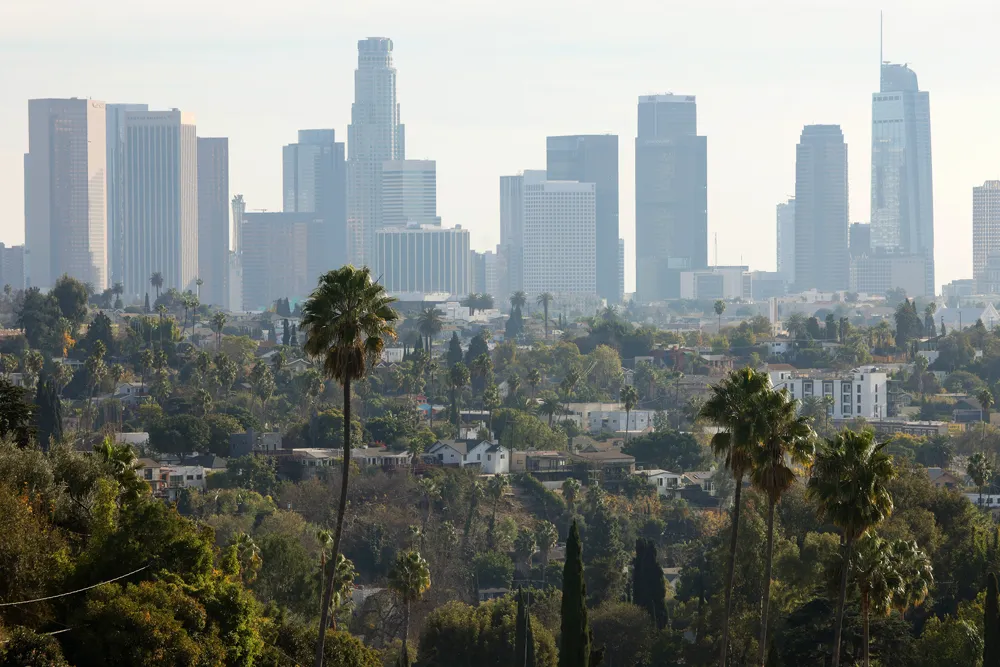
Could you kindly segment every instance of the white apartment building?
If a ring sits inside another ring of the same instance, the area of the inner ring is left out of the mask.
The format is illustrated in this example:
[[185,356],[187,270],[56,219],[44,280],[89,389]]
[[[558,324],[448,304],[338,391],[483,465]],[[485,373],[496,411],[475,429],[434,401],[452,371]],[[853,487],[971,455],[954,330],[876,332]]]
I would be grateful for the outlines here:
[[768,367],[768,373],[775,390],[787,389],[792,397],[800,401],[814,397],[818,398],[833,397],[833,405],[827,409],[831,418],[850,419],[859,417],[869,420],[875,420],[887,417],[887,373],[872,366],[855,369],[846,373],[833,373],[825,371],[798,370],[783,363]]
[[998,287],[995,281],[991,281],[987,277],[991,257],[1000,256],[1000,181],[992,180],[973,188],[973,278],[977,283],[978,293],[983,294],[994,293]]
[[596,294],[596,197],[594,184],[569,181],[549,181],[536,172],[526,172],[524,176],[523,289],[530,297],[545,292],[556,294]]
[[374,235],[374,260],[375,274],[386,290],[393,294],[412,293],[428,294],[433,293],[442,293],[455,296],[464,296],[471,292],[472,279],[470,234],[460,226],[450,229],[444,229],[434,224],[402,227],[391,227],[379,230]]
[[646,410],[633,410],[627,414],[624,410],[600,411],[595,410],[588,413],[588,430],[592,433],[608,432],[615,433],[625,431],[633,432],[643,431],[651,426],[653,419],[654,411]]

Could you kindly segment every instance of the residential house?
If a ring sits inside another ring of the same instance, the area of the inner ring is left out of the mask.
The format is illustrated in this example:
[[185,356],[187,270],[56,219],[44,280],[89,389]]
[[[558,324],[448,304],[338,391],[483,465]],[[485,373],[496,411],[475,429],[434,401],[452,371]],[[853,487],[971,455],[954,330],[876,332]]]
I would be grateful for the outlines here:
[[931,482],[936,488],[960,489],[965,486],[964,481],[956,474],[949,470],[938,467],[929,467],[927,473]]
[[205,484],[206,474],[205,469],[201,466],[170,465],[161,468],[161,474],[166,474],[167,482],[164,492],[167,500],[176,501],[182,490],[187,488],[201,490],[206,488]]
[[694,486],[698,487],[703,491],[713,497],[717,495],[717,488],[713,478],[716,471],[711,470],[709,471],[695,471],[682,474],[682,484],[689,486]]
[[229,436],[229,457],[236,457],[245,456],[253,453],[272,453],[283,449],[281,433],[275,432],[257,432],[251,429],[244,433],[234,433]]
[[658,495],[671,497],[682,486],[683,480],[683,475],[681,474],[659,469],[651,469],[649,470],[640,470],[636,473],[646,478],[648,484],[656,489]]
[[627,414],[625,410],[605,411],[595,411],[590,412],[588,416],[588,430],[592,433],[599,433],[606,432],[615,433],[627,431],[633,433],[642,433],[651,427],[655,412],[650,410],[633,410]]
[[543,473],[568,473],[570,470],[570,456],[568,452],[550,450],[552,451],[531,451],[525,452],[525,470],[534,474]]
[[464,441],[447,440],[449,441],[439,441],[433,445],[427,450],[427,454],[434,456],[439,464],[460,467],[464,465],[465,458],[468,452],[468,443]]
[[312,366],[306,359],[298,358],[286,363],[283,368],[289,372],[293,376],[299,375],[309,370]]
[[485,474],[494,475],[510,473],[510,451],[497,444],[492,444],[485,452],[486,459],[481,463],[481,471]]
[[859,417],[871,420],[888,418],[887,372],[875,366],[862,367],[843,373],[820,370],[789,370],[787,364],[772,364],[766,369],[775,390],[787,389],[791,397],[801,401],[814,398],[832,400],[827,409],[831,418],[853,419]]
[[601,483],[610,486],[615,486],[635,473],[635,457],[613,449],[608,451],[590,452],[579,452],[570,455],[571,461],[589,475],[593,474],[599,477]]
[[169,480],[167,470],[156,460],[149,458],[138,458],[137,463],[136,474],[142,479],[148,483],[152,491],[153,495],[159,497],[164,491]]

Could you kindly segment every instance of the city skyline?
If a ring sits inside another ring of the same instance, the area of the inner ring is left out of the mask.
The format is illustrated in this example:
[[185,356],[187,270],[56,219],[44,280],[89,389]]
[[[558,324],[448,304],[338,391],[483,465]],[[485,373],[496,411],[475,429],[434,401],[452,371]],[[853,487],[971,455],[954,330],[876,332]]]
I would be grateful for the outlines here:
[[[541,78],[552,66],[551,62],[531,73],[524,91],[514,90],[510,74],[494,71],[516,49],[494,44],[481,45],[490,73],[502,75],[490,85],[514,94],[519,107],[533,95],[542,108],[511,114],[511,101],[490,109],[476,108],[464,90],[449,92],[427,83],[469,66],[441,60],[432,42],[445,30],[463,45],[471,38],[457,28],[497,21],[490,10],[464,8],[446,23],[430,28],[402,5],[384,3],[396,13],[349,9],[360,24],[336,29],[347,45],[322,46],[317,35],[300,39],[298,49],[324,54],[320,60],[329,72],[330,104],[313,104],[317,93],[309,93],[290,110],[287,104],[266,103],[240,113],[217,91],[181,91],[177,63],[156,62],[161,81],[126,83],[89,66],[84,77],[80,66],[106,59],[102,45],[66,69],[76,78],[55,71],[53,57],[42,54],[18,71],[0,75],[25,97],[87,94],[114,101],[148,100],[152,107],[180,106],[196,113],[205,134],[230,136],[233,155],[232,187],[256,207],[280,209],[280,179],[274,178],[273,155],[297,126],[346,127],[351,97],[352,55],[359,33],[385,34],[395,41],[396,66],[401,70],[399,100],[407,107],[411,155],[436,157],[439,165],[439,213],[448,224],[462,224],[471,231],[476,249],[492,248],[497,241],[495,177],[524,165],[542,164],[544,136],[577,132],[613,132],[621,137],[635,136],[632,102],[635,95],[681,89],[699,95],[699,130],[712,138],[709,160],[709,238],[719,233],[719,264],[746,263],[761,270],[774,267],[773,205],[789,194],[795,165],[788,138],[809,122],[834,122],[843,126],[847,143],[862,146],[871,139],[870,96],[875,87],[878,38],[877,13],[856,3],[825,10],[795,9],[782,18],[785,30],[767,26],[762,14],[734,8],[745,24],[763,29],[763,35],[783,35],[788,48],[780,57],[726,30],[716,37],[698,21],[677,49],[696,47],[699,58],[680,67],[624,66],[648,58],[659,46],[640,42],[651,32],[644,26],[630,41],[617,12],[600,33],[594,28],[560,38],[583,68],[594,59],[575,46],[597,39],[610,50],[609,62],[590,73],[603,88],[600,96],[578,103],[583,89],[577,79],[551,92],[542,91]],[[886,56],[914,62],[924,88],[935,96],[935,215],[957,233],[938,240],[936,287],[954,278],[969,277],[971,261],[971,205],[968,188],[997,175],[986,158],[993,140],[972,148],[957,129],[971,123],[985,127],[982,104],[971,103],[963,86],[990,67],[988,58],[958,69],[962,49],[950,54],[944,45],[928,50],[915,36],[942,22],[910,4],[905,12],[887,6]],[[24,150],[22,111],[0,130],[0,168],[11,208],[0,229],[0,238],[10,245],[21,241],[19,174],[12,167],[12,155]],[[620,142],[621,184],[621,234],[626,240],[628,292],[635,286],[631,145],[627,139]],[[792,99],[765,94],[757,103],[768,108],[752,137],[745,137],[734,102],[769,84],[794,87],[809,84]],[[851,156],[851,220],[866,220],[870,203],[870,157],[855,149]],[[724,82],[713,71],[709,52],[728,39],[728,53],[745,48],[746,56]],[[59,17],[48,36],[11,33],[16,56],[70,35]],[[939,29],[971,28],[972,37],[950,44],[961,46],[982,36],[970,14],[958,7]],[[272,11],[267,21],[242,17],[256,40],[287,21]],[[492,150],[498,140],[472,152],[500,110],[508,116],[499,126],[503,151]],[[803,40],[788,28],[806,25],[820,15],[832,34]],[[554,26],[562,14],[544,9],[531,34]],[[191,54],[207,46],[207,33],[200,26],[191,37]],[[443,135],[461,117],[474,138]],[[220,5],[204,4],[209,26],[224,16]],[[37,16],[31,8],[16,8],[10,16],[23,22]],[[708,12],[688,8],[678,12],[689,19],[708,20]],[[750,176],[743,180],[736,172],[763,155]],[[126,27],[144,13],[138,9],[119,19]],[[530,51],[515,55],[514,64],[542,54]],[[971,111],[972,118],[956,124],[958,110]],[[265,81],[274,68],[265,68],[253,76]],[[496,29],[512,31],[516,26],[502,19]],[[466,170],[463,156],[481,166]],[[560,109],[575,98],[572,114]],[[316,7],[320,16],[341,14]],[[427,102],[443,92],[438,107]],[[287,11],[291,18],[302,17],[299,9]],[[524,36],[513,45],[524,50]],[[532,47],[551,54],[551,46]],[[501,130],[518,127],[516,136]],[[253,55],[244,67],[253,70]]]

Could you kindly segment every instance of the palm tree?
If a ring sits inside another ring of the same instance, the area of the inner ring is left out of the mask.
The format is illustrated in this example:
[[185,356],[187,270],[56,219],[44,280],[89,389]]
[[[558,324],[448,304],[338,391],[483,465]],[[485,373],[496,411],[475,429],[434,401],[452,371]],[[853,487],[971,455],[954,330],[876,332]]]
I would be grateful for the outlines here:
[[464,363],[460,362],[452,366],[448,374],[448,378],[451,391],[451,404],[452,414],[457,431],[461,431],[461,416],[459,411],[461,399],[461,394],[470,379],[470,374],[468,369]]
[[625,441],[627,444],[630,428],[630,413],[636,406],[638,402],[638,393],[635,387],[630,385],[624,385],[620,391],[620,397],[626,412]]
[[418,485],[423,496],[424,496],[425,510],[422,522],[420,534],[420,547],[422,550],[424,543],[424,538],[432,509],[434,501],[441,497],[441,490],[435,479],[431,477],[423,477],[418,481]]
[[461,300],[460,305],[468,308],[470,317],[475,315],[475,311],[479,306],[481,299],[481,295],[473,292],[467,295],[465,299]]
[[980,403],[983,412],[982,419],[983,426],[982,431],[982,438],[985,443],[986,425],[990,420],[990,411],[994,404],[994,397],[992,393],[988,388],[985,388],[977,394],[977,399]]
[[204,283],[204,282],[200,277],[195,279],[196,288],[197,292],[196,293],[199,300],[200,302],[200,290],[201,288]]
[[842,630],[849,570],[855,543],[890,514],[894,505],[887,485],[897,474],[890,455],[885,452],[886,443],[878,444],[871,431],[855,432],[846,430],[826,442],[817,455],[807,487],[807,496],[818,504],[818,517],[837,526],[841,530],[843,550],[841,579],[837,605],[832,662],[832,667],[839,667]]
[[725,587],[725,607],[722,622],[723,629],[719,663],[719,667],[726,667],[731,607],[741,503],[743,478],[749,472],[760,445],[760,437],[755,428],[758,424],[755,415],[757,397],[771,390],[769,376],[765,373],[747,367],[731,373],[721,382],[713,387],[711,394],[700,410],[700,415],[721,429],[711,440],[711,446],[716,456],[724,461],[724,465],[731,472],[735,483],[729,556]]
[[[394,299],[388,296],[382,286],[373,282],[368,268],[357,269],[349,265],[324,274],[303,308],[302,327],[306,330],[305,352],[312,358],[322,358],[324,372],[327,378],[337,380],[343,387],[344,425],[341,494],[337,515],[332,553],[334,563],[339,555],[348,495],[351,446],[351,383],[366,377],[370,368],[381,356],[385,339],[396,337],[394,326],[400,315],[391,307]],[[334,592],[331,577],[325,592],[314,666],[322,667],[326,630],[329,626],[329,607]]]
[[212,316],[211,327],[216,334],[217,342],[217,352],[221,351],[221,338],[223,330],[227,321],[227,317],[226,312],[218,311]]
[[418,552],[408,551],[399,554],[392,570],[389,575],[389,587],[400,599],[403,604],[404,618],[404,624],[402,642],[402,652],[403,658],[400,664],[409,665],[408,642],[410,610],[411,603],[418,601],[421,597],[431,586],[430,572],[427,562]]
[[538,368],[532,368],[528,373],[526,379],[528,384],[531,388],[531,398],[534,399],[537,386],[541,383],[542,378]]
[[720,299],[715,301],[714,306],[714,311],[718,317],[718,330],[721,334],[721,318],[726,309],[726,305],[725,301]]
[[538,549],[542,556],[543,563],[542,576],[543,585],[545,582],[545,574],[549,561],[549,555],[551,550],[556,544],[558,540],[558,531],[555,525],[548,521],[543,520],[537,524],[535,532],[535,538]]
[[155,308],[159,316],[159,324],[158,328],[159,332],[159,339],[161,351],[163,348],[163,320],[164,316],[167,312],[167,308],[166,305],[161,303]]
[[317,540],[320,545],[320,568],[319,573],[320,591],[324,591],[324,583],[327,551],[333,540],[332,533],[324,529],[319,529],[316,534]]
[[262,564],[261,552],[259,547],[248,533],[241,532],[235,535],[232,546],[234,548],[240,568],[240,575],[245,584],[250,584],[255,581],[260,568]]
[[914,361],[914,371],[917,376],[918,389],[922,400],[924,397],[924,378],[929,364],[926,356],[918,354]]
[[572,516],[576,501],[579,496],[581,485],[577,479],[572,477],[565,480],[561,487],[564,499],[565,499],[570,513]]
[[518,290],[513,293],[509,298],[512,308],[519,308],[523,309],[527,302],[527,297],[525,292]]
[[770,589],[773,557],[774,521],[775,509],[783,494],[795,483],[796,475],[790,464],[807,464],[813,453],[812,431],[807,417],[796,415],[796,401],[784,390],[779,392],[771,390],[755,397],[755,413],[760,425],[755,428],[761,436],[762,446],[755,456],[750,474],[751,483],[768,498],[766,562],[759,646],[759,663],[763,666],[766,658]]
[[509,481],[505,475],[494,475],[489,481],[486,490],[487,495],[493,500],[493,505],[488,536],[489,549],[494,549],[495,527],[495,519],[499,504],[509,486]]
[[518,532],[514,542],[514,549],[515,561],[519,566],[522,562],[525,567],[524,572],[530,575],[531,558],[537,550],[537,545],[534,531],[526,527],[522,527]]
[[141,380],[142,388],[145,389],[145,381],[148,370],[153,364],[154,359],[152,350],[145,348],[140,353]]
[[429,356],[432,349],[433,339],[442,329],[443,325],[442,320],[443,313],[435,307],[430,307],[421,311],[417,318],[417,326],[420,333],[424,338],[426,350]]
[[150,283],[156,291],[156,298],[158,299],[160,295],[160,291],[164,283],[164,280],[161,272],[158,271],[153,273],[150,278]]
[[498,388],[495,384],[491,383],[485,389],[483,393],[483,408],[489,412],[489,422],[488,427],[492,435],[492,421],[493,413],[501,404],[501,400]]
[[556,394],[549,392],[544,392],[542,402],[538,409],[539,413],[548,416],[548,425],[551,429],[554,415],[562,412],[562,404]]
[[982,499],[984,486],[992,479],[994,472],[992,462],[985,452],[976,452],[968,460],[966,472],[976,485],[979,491],[979,504],[981,508],[984,504]]
[[545,339],[548,340],[549,336],[549,307],[553,300],[552,293],[544,292],[539,294],[536,300],[537,305],[539,305],[543,308],[544,318],[544,325]]

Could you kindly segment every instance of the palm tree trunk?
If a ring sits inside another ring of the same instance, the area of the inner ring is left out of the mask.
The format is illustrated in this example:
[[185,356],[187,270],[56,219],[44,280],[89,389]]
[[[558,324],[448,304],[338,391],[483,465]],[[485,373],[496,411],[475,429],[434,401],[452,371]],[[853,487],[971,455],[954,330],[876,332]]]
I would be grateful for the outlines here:
[[845,606],[849,567],[853,544],[853,538],[848,538],[845,543],[840,586],[837,607],[832,662],[832,667],[839,667],[840,663],[840,653],[844,611]]
[[869,649],[870,634],[869,621],[870,612],[869,597],[867,593],[863,596],[862,603],[863,627],[863,667],[869,667],[870,662]]
[[[348,488],[351,458],[351,382],[349,378],[344,381],[343,389],[344,395],[343,413],[344,417],[344,440],[342,470],[342,485],[336,523],[331,560],[335,569],[340,549],[345,514],[348,497]],[[315,657],[315,667],[323,667],[325,638],[327,629],[329,625],[329,616],[336,579],[334,573],[330,573],[324,594],[321,616],[320,628]]]
[[735,479],[734,503],[732,515],[732,524],[725,594],[725,608],[723,620],[722,642],[720,650],[719,667],[726,667],[729,636],[729,618],[731,613],[735,568],[742,488],[742,475],[737,475]]
[[766,564],[761,616],[761,623],[759,647],[759,664],[764,665],[766,660],[767,648],[768,617],[773,555],[774,518],[776,502],[769,502],[767,521],[767,531]]
[[408,642],[408,635],[410,615],[410,602],[407,600],[404,604],[404,623],[402,643],[402,650],[403,658],[400,664],[405,665],[409,665]]

